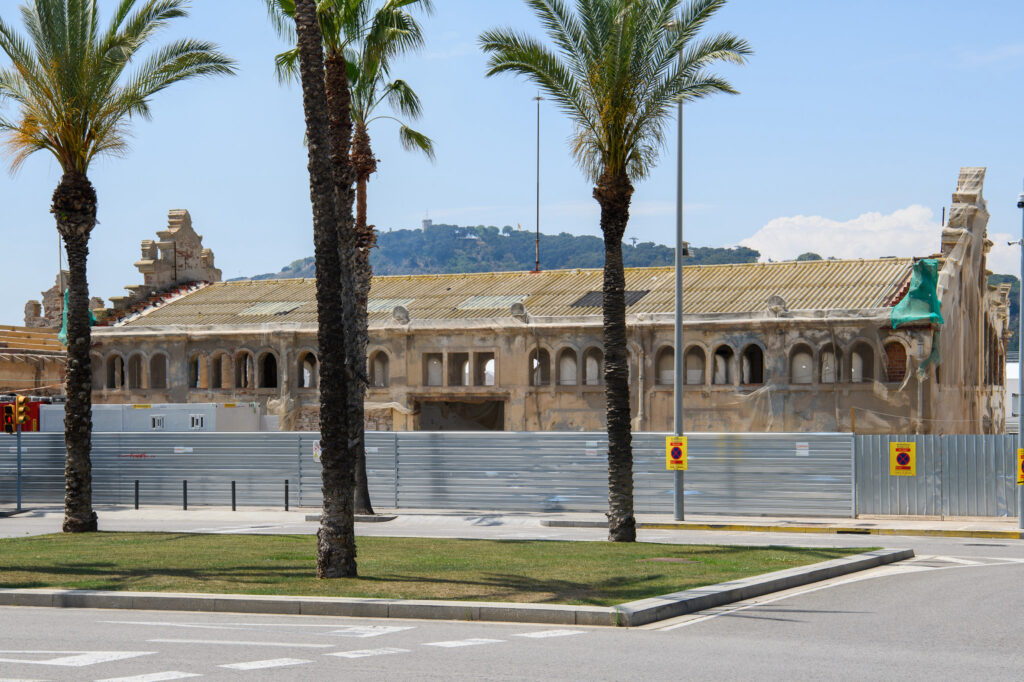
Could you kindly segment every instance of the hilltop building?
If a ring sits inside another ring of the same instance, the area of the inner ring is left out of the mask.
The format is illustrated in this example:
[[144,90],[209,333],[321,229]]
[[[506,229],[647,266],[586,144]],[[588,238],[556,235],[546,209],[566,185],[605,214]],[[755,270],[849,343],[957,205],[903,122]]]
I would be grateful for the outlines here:
[[[962,168],[939,252],[928,259],[839,260],[686,267],[684,275],[685,426],[688,431],[851,431],[870,433],[998,433],[1004,431],[1004,364],[1008,314],[1008,286],[988,287],[985,276],[987,210],[982,194],[984,168]],[[370,333],[366,426],[377,430],[594,430],[603,428],[601,270],[375,277],[369,301]],[[94,330],[95,403],[259,401],[287,431],[318,428],[316,304],[313,279],[191,284]],[[626,273],[633,428],[661,432],[671,429],[674,356],[672,268],[629,268]]]

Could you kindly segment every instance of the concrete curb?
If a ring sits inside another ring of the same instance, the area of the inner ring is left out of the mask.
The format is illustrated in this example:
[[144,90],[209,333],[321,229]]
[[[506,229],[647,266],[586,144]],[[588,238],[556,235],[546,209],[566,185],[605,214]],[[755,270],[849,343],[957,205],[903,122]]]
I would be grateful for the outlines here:
[[[714,531],[826,534],[875,535],[898,536],[945,537],[1015,539],[1024,539],[1024,531],[928,529],[870,528],[839,526],[732,524],[718,524],[675,522],[637,522],[637,529],[658,530]],[[566,528],[608,528],[607,522],[583,520],[542,520],[541,525],[545,527]]]
[[360,598],[269,596],[48,589],[0,589],[0,606],[194,611],[381,618],[507,622],[599,626],[637,626],[854,572],[913,557],[913,550],[888,550],[875,551],[714,585],[608,607],[493,602],[439,601]]
[[729,582],[632,602],[615,607],[618,615],[617,624],[624,626],[638,626],[743,600],[804,585],[911,558],[915,555],[912,549],[884,549],[841,558],[807,566],[784,570]]
[[[382,515],[378,514],[372,515],[358,515],[354,515],[354,521],[360,523],[378,523],[391,521],[397,518],[397,515]],[[309,514],[311,515],[306,515],[304,520],[307,522],[320,522],[320,514]]]

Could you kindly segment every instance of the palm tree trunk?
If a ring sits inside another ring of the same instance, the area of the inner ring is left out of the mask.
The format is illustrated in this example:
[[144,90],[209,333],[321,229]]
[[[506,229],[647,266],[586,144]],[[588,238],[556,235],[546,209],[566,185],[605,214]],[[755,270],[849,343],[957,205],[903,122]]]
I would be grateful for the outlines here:
[[[368,321],[367,306],[372,277],[372,269],[369,262],[370,249],[375,245],[376,237],[373,226],[367,226],[367,185],[369,178],[376,170],[376,163],[371,146],[367,128],[364,123],[355,123],[351,159],[356,178],[356,207],[355,230],[357,242],[354,267],[357,305],[357,352],[365,367],[366,352],[368,344]],[[358,431],[358,441],[356,445],[355,495],[355,511],[360,514],[374,514],[369,493],[366,466],[365,435],[365,421]],[[358,402],[360,412],[365,412],[366,380],[359,383]]]
[[346,63],[342,52],[328,51],[326,62],[326,80],[331,140],[331,157],[335,178],[339,221],[337,226],[341,267],[343,317],[345,330],[344,341],[346,361],[346,427],[347,431],[346,474],[353,502],[357,491],[358,454],[363,438],[364,422],[362,397],[365,385],[366,363],[364,346],[359,343],[359,309],[355,269],[358,239],[354,229],[353,209],[355,172],[350,159],[352,143],[351,96],[347,75]]
[[594,195],[601,207],[601,226],[604,237],[605,255],[603,290],[603,335],[605,367],[604,371],[607,414],[609,497],[609,540],[632,542],[636,540],[636,523],[634,515],[630,412],[630,394],[628,382],[628,356],[625,317],[625,286],[622,253],[622,241],[629,216],[629,209],[633,188],[626,174],[612,175],[605,171],[595,188]]
[[95,190],[85,175],[74,171],[67,171],[53,194],[51,211],[56,217],[57,229],[65,244],[69,266],[68,336],[67,357],[65,423],[66,458],[65,463],[65,516],[62,526],[63,532],[92,532],[98,530],[98,519],[92,507],[91,492],[91,403],[92,375],[90,355],[91,335],[88,302],[87,262],[89,237],[96,222],[97,200]]
[[339,211],[336,199],[336,182],[330,156],[330,125],[322,49],[322,38],[316,16],[315,0],[296,0],[295,17],[298,40],[300,69],[308,145],[310,188],[313,212],[318,320],[318,343],[320,355],[320,417],[323,508],[318,536],[317,575],[322,578],[357,576],[356,553],[352,507],[352,464],[349,457],[346,422],[347,392],[344,348],[345,328],[342,313],[343,300],[341,264],[338,236]]

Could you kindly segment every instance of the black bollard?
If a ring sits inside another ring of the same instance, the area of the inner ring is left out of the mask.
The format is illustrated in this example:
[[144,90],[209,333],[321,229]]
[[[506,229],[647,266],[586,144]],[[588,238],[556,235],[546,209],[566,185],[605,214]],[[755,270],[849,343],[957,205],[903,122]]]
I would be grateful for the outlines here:
[[139,481],[137,478],[134,482],[134,506],[135,510],[139,510]]
[[233,480],[231,483],[231,503],[232,511],[236,511],[236,481]]
[[183,484],[182,488],[183,494],[183,510],[187,510],[188,507],[187,502],[187,480],[183,480]]
[[285,511],[289,511],[289,481],[287,478],[284,483],[285,483],[284,492],[285,490],[285,498],[284,496],[285,504]]

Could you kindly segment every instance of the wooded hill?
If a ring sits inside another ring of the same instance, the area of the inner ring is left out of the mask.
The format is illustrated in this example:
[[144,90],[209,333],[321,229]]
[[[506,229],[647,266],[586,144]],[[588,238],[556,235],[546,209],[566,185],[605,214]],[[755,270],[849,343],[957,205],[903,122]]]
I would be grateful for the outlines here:
[[[469,227],[440,224],[421,230],[395,230],[378,233],[378,247],[371,252],[371,264],[375,275],[423,274],[474,272],[523,271],[533,270],[535,265],[535,233],[510,227],[483,226]],[[600,268],[604,262],[603,240],[599,237],[586,235],[578,236],[563,232],[556,235],[540,234],[540,265],[543,270],[577,268]],[[674,264],[673,248],[651,242],[640,242],[634,245],[626,241],[623,245],[623,259],[626,267],[661,266]],[[755,263],[760,255],[758,251],[744,247],[726,248],[696,247],[686,264]],[[311,277],[315,275],[314,258],[308,257],[291,263],[279,272],[258,275],[250,279],[269,279]]]

